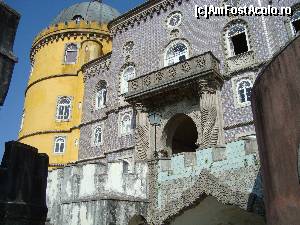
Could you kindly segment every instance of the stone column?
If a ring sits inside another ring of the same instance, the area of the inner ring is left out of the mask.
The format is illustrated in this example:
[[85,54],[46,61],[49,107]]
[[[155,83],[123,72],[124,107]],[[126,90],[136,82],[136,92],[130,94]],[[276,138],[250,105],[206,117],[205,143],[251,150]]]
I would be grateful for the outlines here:
[[222,114],[220,96],[218,85],[214,83],[210,83],[206,80],[200,80],[199,87],[200,85],[200,101],[201,129],[198,138],[198,143],[200,144],[200,148],[206,148],[211,146],[215,146],[219,144],[223,144],[224,143],[222,119]]
[[136,129],[135,133],[136,133],[135,137],[136,141],[135,154],[135,160],[146,160],[147,158],[147,154],[149,147],[149,122],[148,124],[146,113],[143,112],[143,108],[140,104],[135,107],[137,112],[136,121]]

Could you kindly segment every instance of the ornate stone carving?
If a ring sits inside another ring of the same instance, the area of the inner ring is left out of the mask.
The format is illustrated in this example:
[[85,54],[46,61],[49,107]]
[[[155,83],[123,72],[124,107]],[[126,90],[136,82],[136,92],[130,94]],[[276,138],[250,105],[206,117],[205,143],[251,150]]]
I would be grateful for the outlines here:
[[140,7],[139,7],[133,12],[120,17],[113,21],[112,22],[109,27],[112,34],[112,35],[116,35],[118,32],[121,33],[129,27],[134,27],[136,24],[139,25],[141,21],[146,21],[149,17],[153,17],[153,14],[159,14],[162,10],[166,12],[169,8],[173,10],[175,3],[180,4],[185,0],[163,0],[165,1],[160,1],[156,2],[152,1],[148,1],[148,3],[146,6],[145,4]]

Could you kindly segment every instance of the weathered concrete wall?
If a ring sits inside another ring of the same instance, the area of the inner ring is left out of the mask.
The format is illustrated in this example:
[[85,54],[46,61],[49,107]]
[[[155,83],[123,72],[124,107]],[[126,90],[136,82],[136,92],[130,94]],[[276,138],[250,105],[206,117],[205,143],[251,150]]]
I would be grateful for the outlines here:
[[299,118],[300,112],[300,55],[299,51],[300,45],[300,37],[298,37],[292,42],[270,62],[262,72],[256,81],[253,89],[252,102],[252,106],[255,117],[255,124],[262,163],[262,171],[264,183],[265,196],[267,219],[268,224],[273,225],[299,224],[300,218],[300,187],[299,183],[300,175],[300,122]]
[[132,170],[127,170],[126,165],[123,161],[110,163],[106,165],[100,163],[90,164],[74,165],[60,169],[54,170],[49,173],[47,193],[47,203],[49,207],[48,217],[51,219],[51,223],[55,225],[84,225],[127,225],[130,218],[136,215],[145,215],[147,204],[147,165],[144,163],[136,163]]

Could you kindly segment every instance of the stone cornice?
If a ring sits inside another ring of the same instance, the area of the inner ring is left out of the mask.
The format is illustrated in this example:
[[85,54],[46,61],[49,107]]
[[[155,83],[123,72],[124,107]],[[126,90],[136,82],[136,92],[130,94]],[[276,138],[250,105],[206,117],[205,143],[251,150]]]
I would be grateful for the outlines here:
[[59,133],[70,133],[75,129],[79,129],[79,126],[74,126],[69,129],[63,130],[49,130],[39,131],[32,133],[25,134],[19,137],[17,141],[20,141],[24,139],[25,138],[33,136],[46,134]]
[[26,95],[28,90],[34,85],[45,80],[56,78],[63,77],[74,76],[78,76],[78,74],[60,74],[58,75],[52,75],[45,77],[39,79],[34,81],[28,85],[25,91],[25,97]]
[[84,65],[83,64],[82,70],[84,74],[84,82],[97,74],[105,72],[109,70],[111,62],[111,53],[109,53],[88,63]]
[[120,34],[123,30],[127,30],[129,28],[127,27],[132,27],[136,24],[138,24],[142,21],[144,20],[145,21],[149,18],[153,17],[154,13],[159,14],[162,10],[166,11],[169,9],[175,8],[174,7],[176,3],[179,5],[184,1],[190,1],[188,0],[151,0],[153,1],[148,1],[141,5],[137,7],[117,18],[109,23],[109,29],[112,35],[116,35],[119,31]]

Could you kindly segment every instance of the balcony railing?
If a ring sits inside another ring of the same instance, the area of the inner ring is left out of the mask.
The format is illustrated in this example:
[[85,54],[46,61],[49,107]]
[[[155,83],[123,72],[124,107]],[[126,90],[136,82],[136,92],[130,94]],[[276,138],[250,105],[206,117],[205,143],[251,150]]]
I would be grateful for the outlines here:
[[256,65],[257,62],[256,59],[255,55],[253,51],[250,51],[234,56],[231,57],[226,60],[225,67],[226,72],[229,73],[237,72],[239,71],[250,67]]
[[201,55],[193,57],[184,61],[175,64],[147,74],[140,76],[129,81],[129,91],[124,98],[128,101],[134,101],[146,97],[150,95],[152,96],[156,93],[160,93],[166,91],[171,88],[175,88],[185,83],[190,82],[196,81],[198,79],[206,79],[210,76],[210,79],[216,79],[223,80],[219,70],[219,61],[210,51]]

